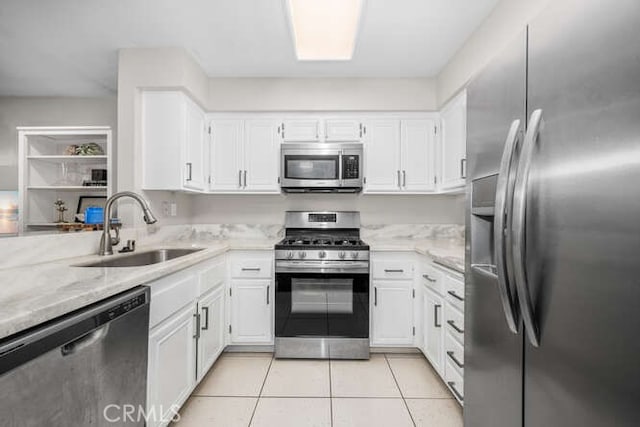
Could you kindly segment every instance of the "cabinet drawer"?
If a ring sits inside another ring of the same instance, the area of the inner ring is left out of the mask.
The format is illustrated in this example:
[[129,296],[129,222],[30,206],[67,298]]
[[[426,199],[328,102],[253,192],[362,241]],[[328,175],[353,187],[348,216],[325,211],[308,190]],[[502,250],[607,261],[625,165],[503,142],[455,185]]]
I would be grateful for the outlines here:
[[400,261],[384,260],[386,261],[374,261],[372,265],[372,273],[374,279],[412,279],[412,262]]
[[198,279],[195,273],[189,270],[165,277],[148,284],[151,292],[150,313],[150,318],[149,327],[150,329],[164,320],[183,307],[195,300],[198,294]]
[[463,375],[464,369],[464,347],[453,337],[451,333],[447,332],[445,335],[445,358],[447,362],[457,369],[460,375]]
[[462,313],[457,309],[450,304],[446,303],[445,306],[445,323],[447,332],[457,339],[460,343],[464,344],[464,317]]
[[230,265],[231,277],[238,278],[271,278],[273,261],[270,255],[253,254],[243,255],[238,254],[232,257]]
[[450,275],[445,275],[444,282],[445,295],[447,302],[459,309],[459,310],[464,311],[464,299],[465,295],[464,290],[464,280]]
[[226,265],[224,257],[219,257],[210,261],[205,265],[200,273],[200,282],[199,295],[202,295],[212,289],[224,284],[226,273]]
[[444,295],[444,274],[438,270],[434,268],[428,264],[423,264],[422,268],[421,277],[422,283],[440,295]]
[[464,395],[464,384],[463,377],[453,365],[453,363],[448,360],[445,366],[445,382],[459,402],[462,403]]

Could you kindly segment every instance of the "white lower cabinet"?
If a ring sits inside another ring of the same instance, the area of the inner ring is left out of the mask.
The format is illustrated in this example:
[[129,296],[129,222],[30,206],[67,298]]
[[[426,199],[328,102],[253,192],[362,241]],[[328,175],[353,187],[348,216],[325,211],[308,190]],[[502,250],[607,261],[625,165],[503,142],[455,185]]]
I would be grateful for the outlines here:
[[230,327],[231,343],[236,344],[273,344],[272,324],[273,312],[271,279],[233,279],[231,283],[231,320]]
[[373,280],[372,325],[372,345],[383,346],[412,346],[415,331],[413,319],[413,282],[408,280],[390,281]]
[[199,338],[197,344],[197,381],[200,381],[208,371],[216,360],[224,348],[225,344],[224,339],[225,324],[224,307],[224,287],[222,286],[210,291],[199,299],[198,304],[198,310],[200,315],[199,328]]
[[426,286],[423,286],[423,352],[434,368],[442,376],[444,372],[443,359],[444,330],[443,325],[443,301],[442,297],[438,295]]
[[190,304],[182,308],[151,331],[149,338],[149,343],[147,411],[153,415],[149,417],[148,424],[151,427],[167,425],[180,407],[186,400],[195,386],[196,341],[195,336],[194,305]]

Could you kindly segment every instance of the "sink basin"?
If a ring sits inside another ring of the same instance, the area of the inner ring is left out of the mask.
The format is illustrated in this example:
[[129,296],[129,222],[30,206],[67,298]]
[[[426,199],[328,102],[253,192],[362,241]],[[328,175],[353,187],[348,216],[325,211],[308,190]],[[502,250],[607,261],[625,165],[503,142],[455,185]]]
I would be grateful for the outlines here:
[[81,267],[131,267],[151,265],[167,261],[197,252],[203,249],[188,248],[183,249],[162,249],[131,254],[114,258],[109,258],[96,262],[87,264],[79,265]]

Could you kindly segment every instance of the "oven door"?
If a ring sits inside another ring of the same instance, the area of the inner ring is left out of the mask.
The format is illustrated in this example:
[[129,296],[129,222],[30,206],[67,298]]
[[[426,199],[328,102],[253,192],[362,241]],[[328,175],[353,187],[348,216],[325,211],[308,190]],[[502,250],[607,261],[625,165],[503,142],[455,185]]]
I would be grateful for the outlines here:
[[341,158],[339,149],[324,147],[320,145],[313,147],[300,147],[296,145],[288,147],[283,145],[282,149],[281,168],[281,186],[285,188],[307,188],[311,187],[330,188],[340,186],[341,166]]
[[369,276],[368,272],[306,272],[276,272],[275,337],[320,337],[343,338],[369,338]]

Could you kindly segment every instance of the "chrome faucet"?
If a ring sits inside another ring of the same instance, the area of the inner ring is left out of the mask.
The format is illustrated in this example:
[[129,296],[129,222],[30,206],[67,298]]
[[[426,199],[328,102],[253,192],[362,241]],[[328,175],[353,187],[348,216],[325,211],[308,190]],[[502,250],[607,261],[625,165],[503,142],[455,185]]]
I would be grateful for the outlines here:
[[153,224],[157,221],[147,202],[143,197],[136,193],[128,191],[123,191],[113,194],[106,202],[104,212],[104,226],[99,249],[98,255],[113,255],[113,251],[112,246],[119,244],[119,236],[112,238],[110,231],[110,223],[112,206],[117,199],[124,197],[128,197],[132,198],[138,202],[142,208],[144,221],[148,224]]

